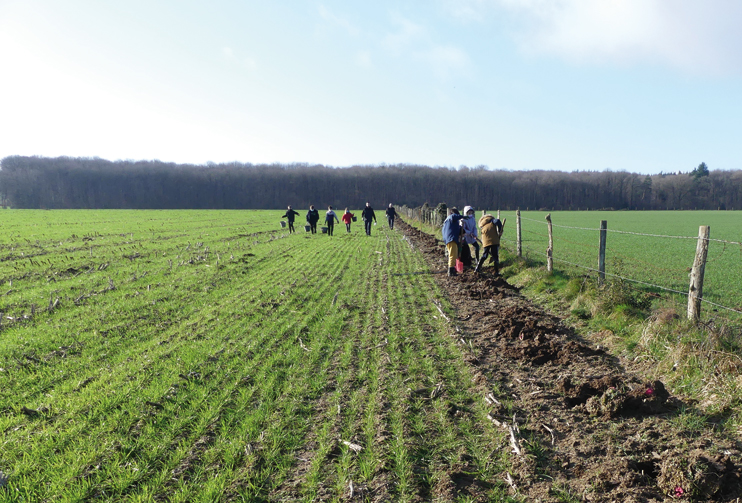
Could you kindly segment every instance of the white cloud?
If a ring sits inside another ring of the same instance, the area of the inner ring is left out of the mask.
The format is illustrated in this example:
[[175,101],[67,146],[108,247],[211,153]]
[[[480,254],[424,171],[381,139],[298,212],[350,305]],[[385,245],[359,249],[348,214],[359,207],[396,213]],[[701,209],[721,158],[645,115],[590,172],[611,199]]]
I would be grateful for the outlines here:
[[424,27],[398,15],[394,15],[393,20],[394,24],[396,24],[398,28],[396,32],[387,34],[381,43],[387,48],[395,52],[400,52],[409,48],[410,45],[416,44],[422,42],[429,42],[429,36]]
[[742,13],[742,2],[734,0],[579,0],[456,0],[443,0],[447,11],[458,18],[483,21],[496,7],[515,16],[513,36],[527,52],[552,54],[577,63],[602,63],[609,62],[623,64],[648,63],[661,63],[693,73],[738,73],[742,60],[742,32],[738,26]]
[[323,5],[319,5],[319,13],[322,18],[326,21],[340,27],[353,37],[359,35],[360,31],[356,26],[346,19],[333,13]]
[[447,78],[453,70],[463,71],[469,66],[470,60],[467,53],[463,50],[451,45],[447,45],[436,42],[426,28],[396,14],[392,19],[397,26],[397,31],[386,35],[381,44],[392,52],[398,55],[408,54],[417,59],[427,62],[438,77]]
[[372,63],[370,52],[366,51],[360,51],[356,53],[355,61],[357,65],[363,68],[373,68],[373,61]]
[[238,57],[235,53],[233,49],[225,46],[226,47],[222,47],[221,51],[224,57],[228,61],[233,62],[249,70],[255,70],[257,67],[257,63],[255,59],[250,57]]
[[443,46],[437,45],[420,54],[421,57],[429,62],[433,67],[434,71],[439,77],[444,78],[449,77],[452,72],[457,71],[462,71],[466,70],[470,62],[468,55],[463,51],[457,48],[449,46]]
[[491,4],[491,0],[442,0],[443,5],[446,12],[454,17],[464,21],[483,21],[486,16],[486,12]]

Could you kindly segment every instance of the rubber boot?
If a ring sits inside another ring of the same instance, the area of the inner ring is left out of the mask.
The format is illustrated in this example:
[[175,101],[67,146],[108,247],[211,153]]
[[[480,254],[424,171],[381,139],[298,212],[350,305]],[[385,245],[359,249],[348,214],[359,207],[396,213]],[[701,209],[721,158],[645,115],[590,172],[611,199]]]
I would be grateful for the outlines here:
[[449,267],[448,270],[448,276],[450,277],[457,276],[457,273],[455,267]]
[[477,261],[477,265],[475,269],[475,272],[478,273],[480,272],[484,261],[484,258],[480,259],[478,257]]

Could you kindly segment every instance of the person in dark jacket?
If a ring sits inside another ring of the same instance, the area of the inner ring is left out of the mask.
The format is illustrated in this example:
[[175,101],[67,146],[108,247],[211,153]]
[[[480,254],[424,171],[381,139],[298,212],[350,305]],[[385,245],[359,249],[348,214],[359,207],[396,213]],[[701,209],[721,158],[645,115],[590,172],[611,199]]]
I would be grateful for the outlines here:
[[367,202],[364,209],[362,211],[361,216],[364,221],[366,234],[370,236],[371,234],[371,221],[373,220],[375,224],[376,220],[375,213],[369,202]]
[[291,206],[289,205],[285,214],[280,218],[287,218],[289,231],[291,233],[295,232],[294,225],[295,217],[299,215],[299,213],[293,210]]
[[463,216],[459,214],[458,208],[451,208],[451,213],[444,222],[442,228],[442,237],[448,252],[448,276],[456,276],[456,261],[458,257],[458,245],[460,236],[462,233],[460,222]]
[[332,206],[328,206],[328,210],[326,213],[325,221],[328,228],[328,235],[331,236],[333,235],[334,225],[335,222],[339,223],[339,220],[332,208]]
[[310,226],[311,233],[314,234],[316,233],[317,222],[319,221],[319,212],[315,209],[314,205],[310,205],[310,207],[306,217],[307,222]]
[[386,210],[386,215],[390,229],[394,229],[394,221],[397,215],[396,211],[391,202],[389,205],[387,209]]

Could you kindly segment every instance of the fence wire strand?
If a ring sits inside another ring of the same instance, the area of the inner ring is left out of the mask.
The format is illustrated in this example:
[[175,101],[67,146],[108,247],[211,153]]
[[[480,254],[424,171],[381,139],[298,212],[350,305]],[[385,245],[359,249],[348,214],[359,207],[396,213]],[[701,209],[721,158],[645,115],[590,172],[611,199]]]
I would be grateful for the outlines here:
[[[660,267],[653,264],[634,257],[629,257],[617,252],[612,248],[606,246],[606,252],[610,251],[612,255],[614,255],[629,261],[636,261],[642,264],[646,267],[649,267],[656,271],[662,271],[670,273],[684,272],[686,268],[680,268],[672,269]],[[563,242],[593,250],[599,249],[599,245],[592,245],[584,243],[581,243],[569,240],[560,236],[553,236],[554,241]],[[535,235],[548,239],[547,235],[528,230],[522,232]]]
[[[687,297],[688,293],[661,285],[657,285],[636,279],[630,278],[616,274],[605,272],[605,275],[646,286],[647,286],[686,296]],[[559,262],[590,271],[600,273],[600,271],[592,267],[589,267],[555,257],[551,257],[555,262]],[[699,300],[708,304],[735,313],[742,314],[742,310],[722,305],[705,299],[702,296]],[[542,255],[546,257],[547,255],[538,251],[528,247],[523,247],[538,255]]]
[[[607,228],[606,231],[612,233],[663,238],[684,239],[690,239],[694,240],[703,239],[710,242],[718,242],[728,244],[734,244],[742,247],[742,242],[732,241],[713,238],[700,238],[697,236],[686,236],[668,235],[644,233],[629,231],[618,230]],[[600,231],[603,229],[597,228],[589,228],[556,224],[552,223],[552,227],[591,231]],[[521,219],[546,225],[547,221],[542,221],[521,216]]]
[[[686,296],[690,295],[686,292],[634,279],[606,272],[604,272],[605,275],[616,278],[655,288]],[[551,257],[554,261],[568,264],[578,268],[599,273],[602,272],[597,269],[582,265],[573,263],[566,260],[555,257]],[[729,307],[701,298],[700,301],[714,306],[723,309],[740,314],[742,314],[742,310]],[[524,246],[535,254],[546,256],[548,255]]]

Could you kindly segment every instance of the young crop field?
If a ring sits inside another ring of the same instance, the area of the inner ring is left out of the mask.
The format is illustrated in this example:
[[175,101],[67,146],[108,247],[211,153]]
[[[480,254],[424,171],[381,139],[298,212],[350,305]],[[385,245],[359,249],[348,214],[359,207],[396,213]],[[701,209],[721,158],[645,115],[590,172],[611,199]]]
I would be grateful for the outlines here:
[[[280,211],[5,211],[0,214],[0,418],[0,502],[73,501],[211,502],[258,501],[592,501],[734,501],[742,495],[742,451],[733,434],[737,419],[709,418],[658,379],[641,374],[647,367],[608,353],[601,340],[587,340],[559,318],[534,306],[506,281],[486,270],[447,277],[442,243],[400,221],[392,232],[381,220],[368,237],[357,222],[350,235],[338,224],[334,236],[305,234],[301,215],[294,235],[279,226]],[[712,378],[739,375],[742,365],[730,357]],[[524,221],[524,229],[541,233],[534,219]],[[505,237],[513,238],[510,215]],[[528,251],[541,245],[527,240]]]
[[[703,298],[718,305],[703,303],[702,312],[713,313],[739,318],[731,309],[742,311],[742,211],[652,211],[630,212],[573,211],[569,212],[552,212],[554,248],[554,268],[579,273],[596,274],[588,269],[598,269],[599,231],[601,220],[607,220],[606,272],[635,281],[635,286],[670,297],[682,307],[688,301],[686,296],[668,291],[673,290],[687,294],[689,287],[689,273],[694,261],[699,225],[710,225],[710,238],[703,290]],[[533,260],[545,263],[548,238],[545,212],[522,211],[522,236],[523,254]],[[511,250],[515,249],[516,221],[515,212],[501,212],[501,218],[507,219],[503,244]]]
[[423,259],[401,235],[380,222],[369,238],[357,222],[349,236],[339,224],[334,236],[305,234],[301,215],[294,235],[279,227],[280,211],[38,211],[7,210],[0,213],[0,313],[0,501],[343,501],[508,500],[508,487],[500,475],[509,469],[506,434],[487,420],[487,405],[473,388],[473,370],[466,361],[473,348],[462,343],[449,321],[451,309]]

